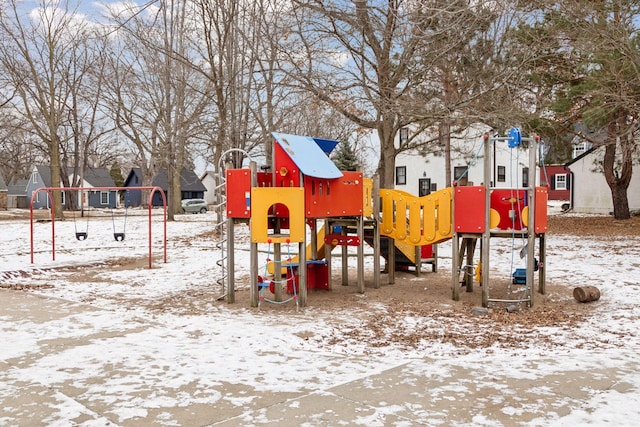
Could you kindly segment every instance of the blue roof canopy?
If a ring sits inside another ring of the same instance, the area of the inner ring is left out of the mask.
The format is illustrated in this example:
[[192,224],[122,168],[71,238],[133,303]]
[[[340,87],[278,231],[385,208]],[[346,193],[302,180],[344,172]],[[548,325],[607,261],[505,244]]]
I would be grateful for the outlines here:
[[[272,134],[276,141],[290,157],[304,175],[318,178],[333,179],[344,176],[328,156],[328,153],[336,146],[338,142],[329,140],[319,139],[315,139],[308,136],[304,136],[285,134],[273,132]],[[328,152],[324,151],[332,145]]]
[[313,139],[328,156],[339,143],[338,141],[334,140],[325,139],[317,138],[313,138]]

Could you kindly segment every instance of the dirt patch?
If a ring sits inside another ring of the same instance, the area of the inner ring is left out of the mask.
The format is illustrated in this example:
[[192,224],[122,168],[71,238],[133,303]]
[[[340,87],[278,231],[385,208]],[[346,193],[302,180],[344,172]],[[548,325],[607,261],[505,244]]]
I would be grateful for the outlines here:
[[[489,348],[495,345],[518,348],[543,341],[551,345],[562,345],[554,342],[553,335],[536,333],[540,328],[553,327],[559,330],[570,330],[576,328],[599,307],[600,302],[582,304],[575,301],[570,287],[547,282],[545,294],[534,292],[534,306],[529,308],[526,303],[511,304],[491,303],[486,312],[478,313],[482,299],[482,289],[476,282],[471,293],[461,286],[459,301],[452,301],[451,271],[423,272],[419,278],[413,272],[396,272],[395,284],[388,284],[388,275],[381,274],[381,287],[373,288],[373,273],[365,272],[366,291],[362,295],[356,288],[356,270],[350,272],[349,285],[341,285],[340,272],[334,271],[331,291],[309,290],[306,307],[297,309],[293,301],[283,305],[261,304],[260,311],[274,315],[293,316],[306,314],[316,316],[326,322],[334,324],[337,334],[324,338],[325,343],[365,342],[372,347],[383,347],[392,343],[401,347],[414,348],[425,342],[453,343],[469,348]],[[236,283],[236,304],[227,304],[218,286],[213,282],[153,299],[133,298],[125,294],[107,297],[120,307],[142,308],[153,314],[170,313],[176,315],[204,315],[223,305],[230,310],[250,310],[247,276]],[[626,221],[618,221],[610,217],[590,216],[555,215],[548,218],[548,234],[583,236],[640,236],[640,216]],[[511,284],[511,278],[506,274],[504,278],[491,278],[490,298],[517,299],[524,297],[524,286]],[[103,264],[98,266],[67,267],[59,269],[61,274],[68,274],[71,282],[96,281],[96,271],[105,269]],[[106,262],[111,269],[120,270],[145,268],[146,260],[123,258]],[[179,246],[187,247],[192,244],[193,238],[181,238],[175,242]],[[213,242],[217,236],[205,234],[198,238]],[[344,312],[350,313],[350,317],[345,319]]]
[[633,216],[627,220],[617,220],[610,216],[578,216],[568,214],[564,215],[556,215],[548,217],[548,234],[564,234],[578,236],[640,236],[640,216]]

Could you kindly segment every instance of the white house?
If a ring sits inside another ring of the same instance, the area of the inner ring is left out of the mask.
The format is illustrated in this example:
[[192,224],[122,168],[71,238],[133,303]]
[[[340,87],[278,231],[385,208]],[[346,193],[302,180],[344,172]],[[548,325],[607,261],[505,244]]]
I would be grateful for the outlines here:
[[[401,153],[396,157],[395,188],[400,189],[419,196],[450,186],[452,182],[446,182],[445,163],[444,151],[440,148],[425,155],[414,150]],[[493,130],[485,124],[475,123],[462,132],[451,135],[451,167],[452,179],[459,182],[463,185],[483,185],[484,145],[483,135]],[[523,147],[509,148],[507,141],[497,141],[491,144],[491,181],[490,186],[498,188],[520,188],[528,186],[529,150]],[[403,128],[396,138],[404,138],[408,137],[409,128]],[[538,172],[535,177],[540,177]]]
[[[611,191],[600,168],[596,161],[603,158],[603,152],[605,148],[603,146],[587,151],[566,164],[572,176],[572,184],[570,196],[570,200],[573,211],[580,213],[602,214],[608,215],[613,212],[613,204]],[[630,211],[636,210],[640,209],[640,175],[636,169],[627,192]]]
[[216,184],[217,186],[216,171],[207,170],[200,178],[201,183],[203,184],[206,189],[204,195],[204,199],[208,205],[213,205],[217,203],[216,197],[217,195]]

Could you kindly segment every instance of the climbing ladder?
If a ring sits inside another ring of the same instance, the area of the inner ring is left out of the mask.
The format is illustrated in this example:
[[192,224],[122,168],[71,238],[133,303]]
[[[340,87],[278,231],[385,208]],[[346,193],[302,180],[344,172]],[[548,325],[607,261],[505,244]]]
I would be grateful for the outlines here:
[[221,272],[219,277],[215,282],[220,286],[221,296],[216,299],[220,300],[226,297],[226,287],[229,274],[227,269],[228,253],[228,242],[226,226],[227,221],[225,213],[226,209],[226,195],[225,191],[226,183],[225,171],[220,169],[214,176],[215,182],[215,188],[216,202],[214,205],[214,210],[216,217],[214,227],[216,233],[218,237],[218,241],[215,246],[220,252],[219,258],[215,261],[217,266],[220,267]]

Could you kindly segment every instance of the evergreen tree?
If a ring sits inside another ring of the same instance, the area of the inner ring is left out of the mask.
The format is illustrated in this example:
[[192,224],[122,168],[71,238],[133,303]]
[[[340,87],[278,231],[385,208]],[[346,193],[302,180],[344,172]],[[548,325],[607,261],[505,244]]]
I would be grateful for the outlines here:
[[332,159],[340,171],[355,171],[359,169],[360,165],[355,153],[349,141],[347,140],[343,140],[338,144],[337,149]]
[[111,167],[110,171],[110,175],[112,179],[117,187],[122,187],[124,184],[125,179],[122,174],[119,164],[116,161]]

